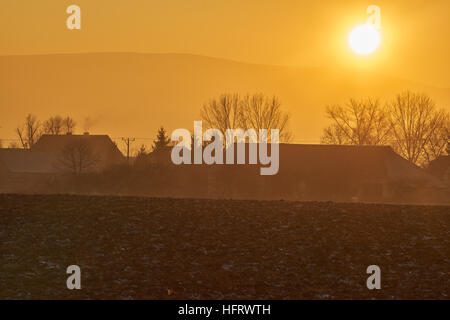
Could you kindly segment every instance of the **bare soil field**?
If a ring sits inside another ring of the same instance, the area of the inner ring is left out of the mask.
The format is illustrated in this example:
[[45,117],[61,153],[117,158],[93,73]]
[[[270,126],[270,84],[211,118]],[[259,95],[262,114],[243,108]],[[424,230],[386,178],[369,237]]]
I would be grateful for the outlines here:
[[[450,299],[450,206],[416,206],[273,201],[236,201],[92,196],[46,195],[0,195],[0,299]],[[66,286],[66,267],[74,264],[81,266],[81,290],[68,290]],[[370,265],[378,265],[381,269],[381,290],[368,290],[366,268]]]

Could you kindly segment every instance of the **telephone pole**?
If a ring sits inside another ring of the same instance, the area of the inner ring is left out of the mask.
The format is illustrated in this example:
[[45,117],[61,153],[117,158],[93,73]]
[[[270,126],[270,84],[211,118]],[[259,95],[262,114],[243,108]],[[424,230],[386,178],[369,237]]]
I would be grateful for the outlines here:
[[130,147],[131,143],[135,141],[135,138],[131,138],[127,137],[129,138],[122,138],[122,141],[124,141],[126,145],[127,151],[127,162],[129,166],[130,162],[130,160],[129,162],[130,156]]

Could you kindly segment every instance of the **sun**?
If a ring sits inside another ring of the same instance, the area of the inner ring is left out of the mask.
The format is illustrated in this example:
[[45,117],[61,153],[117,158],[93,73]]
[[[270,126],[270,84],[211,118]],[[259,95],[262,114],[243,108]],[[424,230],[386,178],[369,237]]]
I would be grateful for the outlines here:
[[363,55],[368,55],[374,52],[379,46],[381,41],[381,37],[379,32],[373,26],[369,25],[362,25],[355,27],[352,31],[349,36],[349,44],[353,51],[358,54]]

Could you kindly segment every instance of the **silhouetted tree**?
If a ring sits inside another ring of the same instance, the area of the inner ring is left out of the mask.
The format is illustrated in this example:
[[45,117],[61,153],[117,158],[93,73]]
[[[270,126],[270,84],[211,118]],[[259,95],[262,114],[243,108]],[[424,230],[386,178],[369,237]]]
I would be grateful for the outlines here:
[[213,99],[203,105],[201,112],[202,119],[208,128],[214,128],[220,130],[225,137],[227,129],[243,128],[242,114],[242,110],[239,94],[221,94],[218,99]]
[[50,134],[57,135],[61,134],[62,130],[62,124],[63,120],[61,116],[57,115],[58,116],[51,117],[45,121],[44,121],[43,125],[43,129],[45,134]]
[[166,135],[166,131],[162,125],[158,131],[158,133],[156,139],[153,143],[153,151],[156,151],[170,144],[171,139]]
[[430,97],[424,94],[418,94],[407,91],[397,95],[392,103],[382,106],[379,101],[371,99],[358,101],[353,99],[344,107],[338,105],[327,107],[327,117],[333,121],[324,131],[321,141],[326,144],[373,145],[391,145],[396,152],[412,163],[423,166],[446,152],[450,135],[449,122],[450,114],[442,109],[438,110]]
[[42,128],[41,124],[37,119],[35,115],[29,114],[26,117],[24,124],[16,128],[16,132],[24,149],[28,149],[32,147],[38,140],[42,134]]
[[74,174],[79,174],[91,171],[96,170],[100,159],[99,155],[94,152],[89,144],[81,137],[68,144],[62,149],[55,165],[59,169],[66,171],[68,171]]
[[437,109],[435,103],[429,96],[408,91],[398,94],[390,106],[390,118],[393,138],[392,145],[395,150],[406,159],[417,165],[425,165],[434,159],[445,153],[448,142],[449,132],[449,114],[442,109]]
[[276,97],[269,98],[261,94],[248,95],[241,97],[237,94],[223,94],[217,99],[213,99],[203,105],[201,112],[202,119],[208,128],[214,128],[220,130],[225,138],[227,129],[236,129],[241,128],[245,130],[250,129],[254,129],[258,135],[260,129],[267,129],[270,138],[270,129],[279,129],[280,142],[288,142],[292,139],[292,134],[289,128],[290,115],[281,110],[281,104]]
[[449,155],[450,157],[450,131],[447,135],[447,146],[446,151],[447,155]]
[[322,143],[329,144],[368,145],[380,145],[387,144],[389,140],[391,131],[391,126],[386,108],[382,106],[379,101],[374,99],[360,100],[351,99],[345,106],[337,105],[327,107],[326,112],[327,116],[332,122],[324,131],[321,139]]
[[49,134],[57,135],[64,134],[69,134],[73,133],[74,129],[75,129],[76,123],[71,117],[62,118],[61,116],[57,115],[53,117],[51,117],[44,122],[43,127],[44,133]]
[[76,125],[76,123],[73,118],[69,117],[64,118],[62,122],[63,133],[66,134],[71,134],[75,131]]
[[424,150],[425,154],[426,164],[439,157],[443,155],[449,155],[450,148],[449,144],[450,136],[450,117],[449,113],[444,112],[444,116],[445,118],[442,125],[432,134],[429,143],[426,144]]
[[256,94],[252,95],[248,95],[243,98],[241,102],[242,110],[242,121],[245,130],[250,129],[255,129],[258,135],[260,129],[268,129],[268,137],[270,140],[270,129],[279,129],[279,140],[282,142],[290,142],[292,138],[292,133],[289,127],[290,118],[290,114],[283,112],[281,108],[281,103],[277,97],[268,98],[262,94]]
[[338,124],[334,123],[332,123],[332,124],[325,128],[323,132],[323,134],[321,138],[321,143],[325,144],[340,145],[349,144],[349,140],[347,136],[347,134]]

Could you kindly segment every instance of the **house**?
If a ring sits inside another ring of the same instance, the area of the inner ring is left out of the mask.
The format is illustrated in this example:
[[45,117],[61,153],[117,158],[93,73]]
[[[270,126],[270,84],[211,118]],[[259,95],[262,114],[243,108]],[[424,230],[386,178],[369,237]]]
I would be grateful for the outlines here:
[[93,159],[86,159],[86,161],[96,162],[85,171],[99,171],[115,165],[124,163],[125,158],[115,144],[108,135],[91,135],[87,132],[82,135],[74,135],[70,134],[64,135],[43,135],[31,149],[31,153],[45,154],[52,158],[51,165],[59,171],[70,171],[70,164],[60,165],[65,152],[71,152],[70,148],[74,148],[73,152],[84,153],[85,158],[90,157]]
[[[388,146],[307,145],[297,144],[279,144],[279,172],[272,176],[260,176],[260,165],[239,164],[207,165],[189,165],[169,166],[170,170],[176,172],[177,181],[172,184],[187,186],[180,196],[215,198],[274,200],[278,199],[293,200],[342,201],[390,202],[415,202],[430,203],[441,202],[448,198],[445,187],[440,180],[398,155]],[[153,157],[160,162],[171,163],[171,148],[167,148]],[[246,145],[246,163],[248,163],[248,145]]]
[[404,201],[408,202],[414,197],[422,197],[421,193],[431,193],[435,190],[441,190],[443,186],[439,181],[418,167],[398,155],[388,146],[356,146],[334,145],[296,145],[280,144],[280,167],[279,174],[273,178],[279,182],[272,184],[270,192],[274,192],[277,188],[295,199],[351,201]]
[[81,144],[85,148],[76,150],[78,152],[84,152],[95,158],[95,166],[85,171],[95,171],[104,169],[111,166],[123,163],[126,160],[120,151],[110,138],[106,135],[90,135],[86,133],[82,135],[43,135],[31,149],[0,149],[0,169],[5,173],[15,174],[22,173],[37,174],[35,173],[46,174],[63,173],[71,169],[60,165],[61,160],[64,151],[70,149],[71,145]]
[[31,149],[0,149],[0,192],[44,192],[51,191],[52,187],[56,187],[55,182],[61,174],[69,172],[74,173],[99,171],[115,165],[124,163],[125,158],[110,138],[106,135],[90,135],[86,133],[82,135],[43,135]]

